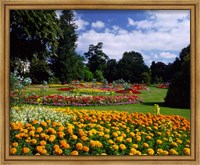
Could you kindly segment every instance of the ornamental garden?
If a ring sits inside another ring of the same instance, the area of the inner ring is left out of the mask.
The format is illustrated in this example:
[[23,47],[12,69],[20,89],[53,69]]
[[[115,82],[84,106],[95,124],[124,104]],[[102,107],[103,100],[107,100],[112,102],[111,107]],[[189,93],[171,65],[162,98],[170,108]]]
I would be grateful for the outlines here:
[[126,155],[133,156],[137,155],[156,156],[182,156],[191,154],[190,129],[190,45],[182,49],[179,56],[171,63],[167,64],[153,61],[150,67],[145,64],[141,53],[133,51],[127,51],[122,54],[116,54],[120,59],[110,59],[109,55],[103,52],[103,42],[101,42],[89,45],[88,52],[79,55],[76,51],[76,47],[78,39],[77,28],[74,17],[74,11],[70,10],[63,10],[58,18],[55,11],[51,10],[10,10],[10,71],[9,128],[9,151],[10,155],[26,156],[29,155],[40,156],[47,155],[74,156],[91,155],[96,156],[105,155]]

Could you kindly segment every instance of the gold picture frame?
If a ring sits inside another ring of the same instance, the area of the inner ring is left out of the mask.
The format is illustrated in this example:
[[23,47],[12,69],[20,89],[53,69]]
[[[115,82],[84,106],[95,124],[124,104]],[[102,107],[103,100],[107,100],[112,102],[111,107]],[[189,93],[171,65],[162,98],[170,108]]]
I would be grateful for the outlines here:
[[[198,0],[184,0],[186,1],[178,0],[174,1],[170,0],[156,0],[152,1],[138,0],[98,0],[94,1],[90,0],[83,1],[77,0],[41,0],[0,0],[1,7],[0,10],[1,17],[0,40],[0,72],[1,70],[0,79],[0,101],[1,109],[0,120],[1,148],[1,164],[9,165],[18,164],[69,164],[110,164],[108,165],[115,164],[162,164],[199,164],[200,152],[200,144],[198,141],[200,134],[200,128],[198,119],[200,118],[199,110],[200,106],[198,101],[200,90],[198,83],[200,82],[199,78],[200,66],[200,54],[199,41],[200,37],[199,33],[200,7]],[[9,97],[9,11],[13,9],[84,9],[144,9],[142,10],[151,9],[158,9],[163,10],[168,9],[181,10],[185,9],[190,10],[191,14],[191,53],[192,57],[191,64],[191,135],[191,156],[136,156],[132,157],[128,156],[56,156],[9,156],[9,103],[8,104]]]

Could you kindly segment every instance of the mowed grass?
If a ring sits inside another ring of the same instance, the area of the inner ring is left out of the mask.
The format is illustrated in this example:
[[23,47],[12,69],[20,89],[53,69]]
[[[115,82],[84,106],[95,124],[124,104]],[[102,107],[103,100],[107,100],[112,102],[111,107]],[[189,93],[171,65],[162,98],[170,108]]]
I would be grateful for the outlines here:
[[[184,117],[190,120],[190,109],[171,108],[169,107],[164,106],[164,98],[166,97],[167,89],[161,89],[157,88],[154,86],[150,86],[149,89],[150,90],[142,91],[142,94],[137,95],[144,101],[142,103],[126,105],[108,106],[95,106],[75,107],[71,107],[71,109],[78,109],[97,110],[112,110],[123,111],[131,113],[136,112],[146,113],[151,112],[149,113],[154,114],[154,104],[158,104],[160,107],[161,108],[160,113],[166,115],[179,115]],[[45,95],[54,94],[58,94],[67,93],[64,91],[58,91],[57,88],[46,88],[45,92],[44,93]],[[42,95],[40,88],[32,86],[31,86],[24,92],[30,94],[34,92],[35,94]]]

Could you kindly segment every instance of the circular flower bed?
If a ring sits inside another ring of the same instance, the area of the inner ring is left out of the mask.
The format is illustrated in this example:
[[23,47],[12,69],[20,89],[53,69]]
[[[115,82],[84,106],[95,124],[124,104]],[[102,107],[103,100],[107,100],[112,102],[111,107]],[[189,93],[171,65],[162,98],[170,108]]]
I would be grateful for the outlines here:
[[156,115],[137,113],[138,112],[130,114],[126,112],[109,111],[77,110],[63,109],[59,108],[60,111],[72,117],[68,122],[62,122],[49,120],[39,121],[37,119],[27,122],[10,122],[10,154],[13,155],[190,155],[190,122],[185,118],[178,116]]

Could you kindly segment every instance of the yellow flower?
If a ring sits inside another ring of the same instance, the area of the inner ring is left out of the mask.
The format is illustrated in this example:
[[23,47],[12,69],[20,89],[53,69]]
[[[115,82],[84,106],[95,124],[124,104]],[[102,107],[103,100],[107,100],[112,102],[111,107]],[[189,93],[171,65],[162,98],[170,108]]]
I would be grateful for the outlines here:
[[171,145],[175,147],[177,147],[178,146],[176,142],[172,142]]
[[107,133],[106,135],[105,133],[104,138],[108,139],[110,137]]
[[75,150],[71,152],[71,155],[78,155],[79,154],[78,151]]
[[63,153],[62,149],[60,148],[57,149],[57,148],[54,150],[55,154],[60,155]]
[[166,156],[167,155],[169,155],[169,152],[165,150],[161,153]]
[[90,138],[87,138],[89,137],[83,136],[82,135],[81,140],[86,141]]
[[136,139],[138,142],[141,141],[141,136],[137,136]]
[[17,144],[19,143],[16,142],[12,143],[12,145],[13,147],[17,147],[19,145]]
[[149,155],[154,155],[154,150],[151,148],[150,147],[147,151]]
[[158,150],[157,148],[157,154],[159,155],[163,153],[163,149],[159,148]]
[[76,135],[72,135],[71,138],[75,140],[79,139],[78,138]]
[[113,132],[112,135],[112,136],[117,137],[118,135],[118,133],[117,132]]
[[27,147],[24,147],[22,150],[22,152],[26,154],[27,153],[31,150]]
[[59,146],[59,145],[54,145],[54,150],[61,148]]
[[123,141],[123,137],[121,136],[116,138],[118,139],[117,140],[118,142],[122,142]]
[[178,155],[178,152],[174,149],[170,149],[169,153],[171,154],[169,155]]
[[41,142],[40,140],[40,144],[41,146],[45,146],[46,145],[46,141],[42,140]]
[[151,136],[147,135],[149,136],[146,136],[146,139],[149,140],[151,139]]
[[156,141],[157,144],[162,144],[162,140],[159,139],[157,140]]
[[137,151],[135,155],[142,155],[140,151]]
[[127,147],[123,144],[120,144],[119,146],[121,150],[125,150],[126,148]]
[[88,152],[89,151],[89,147],[85,146],[84,145],[82,149],[84,152]]
[[143,147],[148,148],[149,146],[149,144],[147,143],[143,143]]
[[126,141],[130,143],[132,142],[132,138],[127,138]]
[[118,150],[119,148],[119,146],[115,144],[112,146],[113,149]]
[[46,149],[42,149],[40,152],[41,154],[46,155],[47,154],[47,150]]
[[36,132],[38,132],[39,133],[43,131],[43,128],[42,127],[38,127],[36,130]]
[[183,151],[184,154],[186,155],[190,155],[190,148],[184,148]]
[[136,149],[138,148],[138,144],[133,144],[132,147]]
[[43,121],[39,123],[41,124],[40,125],[44,126],[45,128],[47,125],[47,123]]
[[36,139],[32,139],[31,142],[32,144],[36,144],[37,142],[37,140]]
[[83,146],[83,144],[81,143],[77,143],[76,146],[77,150],[82,150]]
[[57,132],[59,138],[63,138],[65,135],[65,133],[63,132]]
[[135,148],[131,148],[130,152],[132,156],[133,155],[136,155],[137,151]]
[[12,155],[16,154],[17,150],[16,148],[10,148],[10,154]]
[[53,142],[56,138],[56,136],[54,135],[50,135],[48,140],[51,142]]
[[113,140],[111,139],[109,139],[108,142],[110,144],[114,144]]

